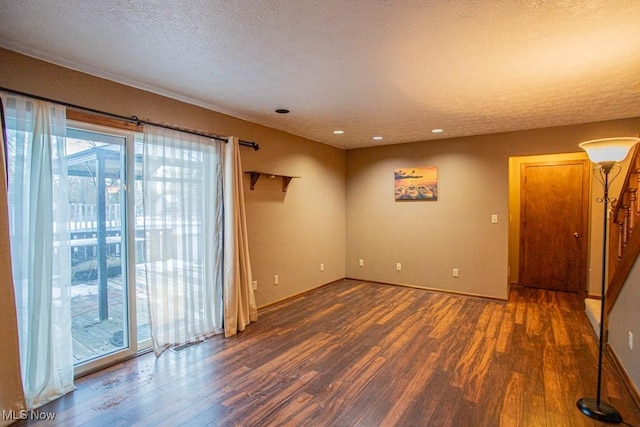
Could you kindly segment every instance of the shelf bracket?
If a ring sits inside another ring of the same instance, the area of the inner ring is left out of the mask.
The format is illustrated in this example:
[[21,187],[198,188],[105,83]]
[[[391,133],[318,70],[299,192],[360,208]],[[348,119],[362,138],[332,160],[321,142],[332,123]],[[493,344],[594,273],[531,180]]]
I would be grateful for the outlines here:
[[297,176],[291,176],[275,174],[257,171],[248,171],[244,173],[250,174],[250,189],[254,190],[257,182],[262,175],[269,176],[270,178],[274,178],[279,177],[282,181],[282,192],[286,192],[290,183],[293,178],[300,178]]
[[255,185],[260,177],[261,173],[257,172],[251,171],[253,172],[247,172],[250,173],[250,189],[253,190],[255,189]]
[[282,176],[282,192],[286,192],[291,181],[293,177],[289,176]]

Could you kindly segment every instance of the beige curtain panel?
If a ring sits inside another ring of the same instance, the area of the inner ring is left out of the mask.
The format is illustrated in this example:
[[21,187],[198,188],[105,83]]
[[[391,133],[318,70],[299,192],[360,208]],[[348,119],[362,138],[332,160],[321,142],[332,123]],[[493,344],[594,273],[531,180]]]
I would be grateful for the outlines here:
[[257,310],[252,285],[251,263],[250,262],[243,187],[243,175],[241,163],[238,138],[230,137],[224,148],[224,203],[225,207],[224,228],[225,235],[224,256],[224,328],[226,337],[233,336],[239,331],[243,331],[250,322],[257,321]]

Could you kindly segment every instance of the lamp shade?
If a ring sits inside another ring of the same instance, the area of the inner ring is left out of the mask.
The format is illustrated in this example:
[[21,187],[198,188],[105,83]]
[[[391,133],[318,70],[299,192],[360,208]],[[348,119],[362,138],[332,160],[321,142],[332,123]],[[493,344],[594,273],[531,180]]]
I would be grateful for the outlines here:
[[635,137],[618,137],[614,138],[609,138],[586,141],[579,144],[579,147],[585,150],[591,161],[595,163],[611,163],[623,160],[628,154],[630,150],[640,139]]

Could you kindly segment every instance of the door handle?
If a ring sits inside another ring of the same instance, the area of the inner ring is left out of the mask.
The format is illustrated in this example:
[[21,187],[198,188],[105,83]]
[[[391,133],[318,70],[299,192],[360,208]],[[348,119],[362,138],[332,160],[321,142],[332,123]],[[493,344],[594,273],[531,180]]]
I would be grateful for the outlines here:
[[575,238],[579,238],[580,236],[580,234],[576,232],[575,231],[574,236]]

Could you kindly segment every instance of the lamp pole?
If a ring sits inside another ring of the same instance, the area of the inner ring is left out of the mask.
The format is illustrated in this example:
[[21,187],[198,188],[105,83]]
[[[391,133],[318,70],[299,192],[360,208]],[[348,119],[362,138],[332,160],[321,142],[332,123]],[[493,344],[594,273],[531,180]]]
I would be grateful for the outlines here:
[[577,407],[586,415],[597,420],[614,424],[618,424],[622,422],[622,418],[619,412],[612,406],[601,401],[602,365],[604,342],[604,324],[606,292],[607,236],[608,222],[607,218],[609,198],[608,194],[609,190],[609,174],[615,162],[600,162],[601,172],[604,174],[603,181],[604,192],[603,199],[604,210],[603,215],[603,231],[601,293],[600,322],[599,329],[599,345],[596,399],[590,398],[582,398],[577,401]]

